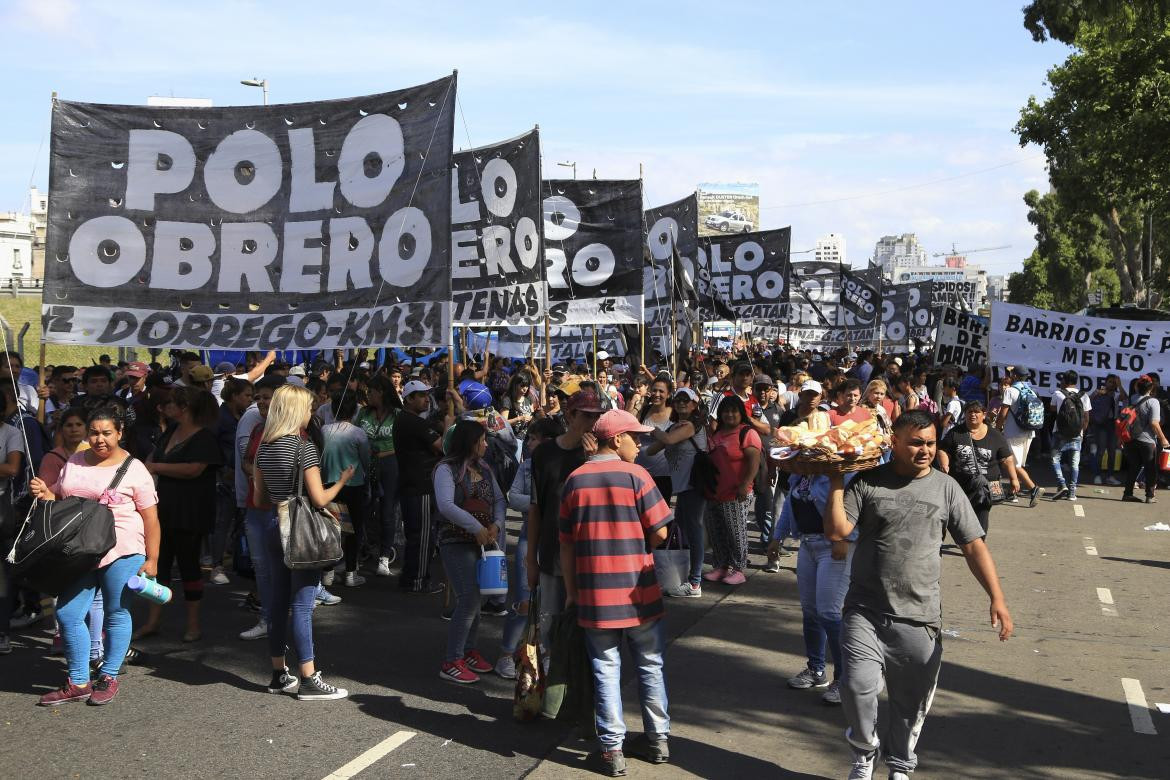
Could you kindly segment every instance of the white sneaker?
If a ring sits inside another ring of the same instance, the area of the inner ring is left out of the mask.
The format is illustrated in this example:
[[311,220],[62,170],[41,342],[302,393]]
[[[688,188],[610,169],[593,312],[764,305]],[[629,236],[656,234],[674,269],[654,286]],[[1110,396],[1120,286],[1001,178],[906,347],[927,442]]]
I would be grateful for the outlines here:
[[346,572],[344,576],[344,585],[348,587],[357,587],[363,585],[367,579],[356,572]]
[[677,587],[666,592],[666,595],[670,597],[687,598],[700,598],[702,595],[701,585],[693,585],[688,581],[682,583]]
[[341,603],[342,598],[331,593],[323,587],[316,593],[315,602],[318,605],[332,606]]
[[1093,485],[1103,485],[1103,479],[1100,474],[1093,477]]
[[495,666],[495,673],[502,678],[507,679],[516,679],[517,673],[514,657],[510,654],[505,654],[500,657]]
[[322,583],[325,587],[329,587],[333,586],[335,578],[335,571],[331,569],[323,573],[322,578]]
[[216,585],[225,585],[230,584],[230,580],[225,573],[222,566],[215,566],[209,580],[210,583]]
[[390,576],[391,573],[389,567],[389,559],[387,556],[383,556],[378,559],[378,563],[376,573],[377,576]]
[[260,620],[253,628],[244,631],[239,634],[240,640],[255,640],[267,637],[268,631],[268,625],[264,620]]

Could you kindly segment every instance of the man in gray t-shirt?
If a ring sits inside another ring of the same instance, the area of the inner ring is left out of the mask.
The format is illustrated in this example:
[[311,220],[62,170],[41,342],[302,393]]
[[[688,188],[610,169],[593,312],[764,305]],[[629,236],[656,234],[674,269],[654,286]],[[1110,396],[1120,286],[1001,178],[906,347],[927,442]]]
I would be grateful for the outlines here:
[[847,723],[846,738],[855,756],[851,777],[870,777],[880,742],[877,735],[878,699],[884,679],[889,701],[889,724],[883,751],[892,776],[914,772],[917,761],[914,748],[936,687],[941,658],[940,546],[948,532],[961,549],[972,571],[991,599],[990,616],[1002,642],[1012,634],[1013,626],[990,553],[983,542],[983,532],[969,502],[955,480],[933,468],[938,437],[931,416],[915,409],[901,414],[893,426],[892,462],[856,476],[846,491],[841,475],[830,476],[830,492],[824,515],[825,537],[831,541],[844,540],[856,527],[858,532],[849,588],[844,605],[841,635],[843,670],[840,687]]

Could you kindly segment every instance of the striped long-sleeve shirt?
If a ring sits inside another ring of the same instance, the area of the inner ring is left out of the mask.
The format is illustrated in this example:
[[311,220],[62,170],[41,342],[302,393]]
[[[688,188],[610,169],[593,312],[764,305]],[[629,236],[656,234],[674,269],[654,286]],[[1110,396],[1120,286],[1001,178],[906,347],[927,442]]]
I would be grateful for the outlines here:
[[641,625],[661,617],[663,613],[662,593],[656,578],[652,552],[648,549],[647,535],[672,521],[672,512],[648,472],[639,465],[624,462],[615,456],[596,456],[571,473],[563,489],[560,511],[560,543],[574,548],[579,625],[588,628],[623,628]]

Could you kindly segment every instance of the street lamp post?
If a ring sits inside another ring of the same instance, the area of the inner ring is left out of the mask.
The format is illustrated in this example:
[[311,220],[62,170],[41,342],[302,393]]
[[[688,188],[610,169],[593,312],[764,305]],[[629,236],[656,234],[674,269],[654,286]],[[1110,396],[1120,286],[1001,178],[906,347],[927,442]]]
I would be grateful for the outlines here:
[[267,79],[262,79],[253,78],[239,81],[242,85],[262,88],[263,93],[263,105],[268,106],[268,84]]
[[573,173],[572,177],[575,181],[576,177],[577,162],[573,161],[567,161],[565,162],[558,162],[557,165],[563,167],[571,168]]

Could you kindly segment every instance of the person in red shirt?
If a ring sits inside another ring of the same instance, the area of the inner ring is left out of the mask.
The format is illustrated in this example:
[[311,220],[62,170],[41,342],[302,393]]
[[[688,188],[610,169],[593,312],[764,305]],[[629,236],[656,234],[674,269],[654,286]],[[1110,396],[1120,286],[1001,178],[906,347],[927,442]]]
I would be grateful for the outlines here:
[[611,410],[600,416],[592,431],[597,440],[597,452],[567,477],[562,493],[559,518],[560,560],[566,595],[566,607],[576,604],[579,625],[584,629],[595,689],[595,721],[604,765],[611,777],[626,774],[623,746],[626,733],[621,695],[621,646],[626,643],[640,677],[640,700],[646,732],[640,751],[652,763],[664,763],[670,758],[667,743],[670,725],[663,668],[662,593],[655,574],[653,550],[665,541],[673,514],[649,473],[634,462],[639,450],[638,435],[653,431],[624,410]]
[[872,418],[873,411],[860,405],[862,393],[860,380],[850,378],[844,381],[836,390],[837,406],[828,410],[831,426],[837,426],[849,420],[864,422]]

